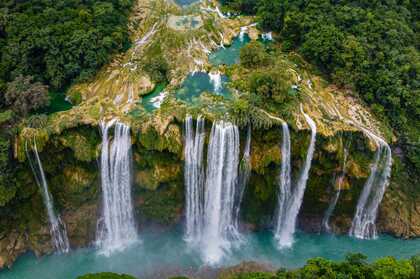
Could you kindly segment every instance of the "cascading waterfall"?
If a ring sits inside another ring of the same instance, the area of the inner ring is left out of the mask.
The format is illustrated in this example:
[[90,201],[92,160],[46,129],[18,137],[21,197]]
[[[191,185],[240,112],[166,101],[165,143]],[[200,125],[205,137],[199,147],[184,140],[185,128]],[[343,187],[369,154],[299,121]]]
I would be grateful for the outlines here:
[[[275,237],[278,243],[279,248],[290,247],[293,243],[293,237],[295,230],[297,216],[303,201],[304,192],[306,187],[306,183],[308,179],[312,160],[315,149],[316,131],[316,124],[302,109],[302,112],[307,122],[311,129],[311,138],[305,162],[296,184],[293,190],[289,190],[287,187],[287,175],[290,175],[290,170],[287,172],[287,165],[290,165],[290,148],[287,151],[287,144],[283,143],[284,146],[288,155],[281,155],[285,158],[285,165],[282,165],[280,184],[280,196],[284,196],[279,198],[280,204],[279,205],[277,222],[275,230]],[[288,138],[287,133],[283,132],[284,138]]]
[[245,35],[248,29],[248,27],[246,26],[242,26],[240,29],[240,31],[239,38],[241,42],[243,42],[245,38]]
[[221,73],[217,71],[218,72],[213,73],[209,73],[210,82],[212,83],[214,90],[214,92],[219,93],[221,92],[222,88],[222,80]]
[[219,262],[225,252],[229,250],[235,240],[240,239],[240,235],[234,223],[235,208],[234,208],[236,188],[238,180],[239,148],[239,131],[236,125],[222,121],[218,121],[213,124],[209,143],[207,159],[207,167],[205,189],[205,202],[203,216],[203,232],[201,246],[203,258],[207,263],[212,264]]
[[339,198],[341,193],[342,187],[346,173],[348,151],[347,147],[344,147],[343,156],[343,162],[341,172],[338,178],[335,182],[338,187],[338,188],[331,202],[324,215],[324,217],[322,221],[322,227],[326,232],[330,232],[331,230],[329,223],[330,218],[336,207]]
[[238,182],[238,186],[236,190],[235,205],[234,226],[238,231],[239,227],[239,223],[241,203],[243,198],[244,193],[249,181],[251,173],[251,163],[250,159],[251,151],[251,126],[248,126],[247,133],[242,160],[240,163],[239,175]]
[[25,146],[26,150],[27,157],[32,170],[34,174],[35,179],[39,187],[41,188],[43,200],[45,205],[50,226],[50,232],[52,240],[53,245],[56,251],[60,253],[67,253],[70,249],[66,228],[59,215],[55,213],[54,207],[53,200],[48,188],[48,185],[41,161],[39,156],[35,139],[33,140],[32,150],[34,154],[34,163],[31,157],[27,147],[27,141]]
[[356,210],[349,233],[352,236],[363,239],[371,239],[377,237],[376,226],[375,224],[379,206],[389,182],[392,163],[392,154],[391,149],[387,143],[382,139],[365,129],[362,130],[374,141],[377,146],[374,162],[371,168],[371,172],[364,186],[361,194],[359,198]]
[[[281,236],[282,230],[286,225],[287,209],[291,194],[291,145],[290,134],[288,126],[286,122],[282,122],[282,134],[283,136],[281,150],[281,170],[279,182],[280,184],[278,198],[277,218],[276,223],[275,237]],[[280,241],[280,239],[277,240]]]
[[[103,202],[103,214],[97,234],[97,242],[106,254],[123,249],[130,244],[137,240],[137,235],[133,212],[131,193],[131,145],[130,128],[124,124],[114,120],[107,123],[103,122],[100,123],[102,134],[101,169],[101,178]],[[111,145],[109,141],[109,130],[115,124],[113,143]]]
[[261,36],[264,41],[273,41],[273,39],[272,32],[266,32],[268,33],[263,33]]
[[202,231],[203,215],[203,205],[204,199],[203,195],[204,181],[203,155],[205,136],[205,119],[199,115],[194,134],[194,122],[192,117],[188,115],[185,121],[185,166],[184,173],[185,177],[186,213],[186,224],[185,239],[188,243],[197,244],[199,243]]

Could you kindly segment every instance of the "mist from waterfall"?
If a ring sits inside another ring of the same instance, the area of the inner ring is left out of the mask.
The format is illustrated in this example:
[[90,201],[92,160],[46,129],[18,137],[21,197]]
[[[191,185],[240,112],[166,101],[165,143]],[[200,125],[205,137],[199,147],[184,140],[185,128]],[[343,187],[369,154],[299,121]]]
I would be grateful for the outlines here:
[[349,235],[356,237],[356,238],[367,239],[377,238],[377,233],[375,224],[379,206],[389,182],[392,164],[392,154],[391,149],[387,143],[384,140],[365,129],[362,130],[367,134],[367,136],[374,141],[377,147],[373,164],[372,165],[370,174],[364,186],[358,201],[356,210],[349,233]]
[[[101,166],[101,176],[103,207],[102,217],[98,223],[97,240],[97,245],[101,248],[103,253],[108,255],[113,252],[122,250],[133,242],[137,240],[137,236],[136,227],[134,219],[131,192],[131,169],[132,165],[130,128],[124,124],[113,120],[107,123],[102,121],[100,124],[102,135]],[[110,144],[109,129],[115,125],[113,140]]]
[[185,180],[186,218],[185,240],[189,243],[195,245],[199,243],[202,232],[203,218],[204,194],[204,181],[205,177],[204,172],[203,156],[205,137],[205,119],[199,115],[195,130],[194,129],[194,120],[189,114],[185,121],[185,150],[184,148],[185,162],[184,172]]
[[53,199],[49,191],[48,186],[47,180],[43,168],[42,163],[39,156],[35,139],[34,138],[32,146],[32,151],[34,155],[34,159],[31,158],[31,155],[27,147],[27,141],[25,145],[26,153],[29,163],[34,175],[36,182],[41,190],[43,201],[44,202],[48,218],[50,228],[49,229],[53,245],[56,251],[60,253],[66,253],[70,251],[70,247],[65,224],[62,221],[59,215],[55,212],[54,208]]
[[292,187],[288,187],[291,183],[287,181],[287,176],[290,176],[290,170],[287,170],[288,166],[290,167],[290,146],[288,149],[287,145],[290,145],[290,139],[287,128],[285,133],[285,126],[283,123],[283,137],[282,152],[285,148],[285,152],[282,156],[282,168],[280,178],[280,187],[278,211],[278,216],[275,231],[275,238],[280,249],[283,248],[291,247],[293,243],[293,237],[295,230],[297,217],[303,201],[303,198],[315,149],[316,134],[317,130],[315,122],[302,110],[305,119],[311,129],[311,138],[303,168],[301,171],[297,182],[293,188],[289,190]]
[[239,149],[239,132],[238,127],[228,122],[218,121],[213,124],[208,147],[204,210],[203,215],[203,229],[201,245],[201,250],[203,258],[206,263],[213,264],[219,262],[227,251],[241,238],[234,221],[235,207],[235,196],[238,179]]
[[346,175],[346,171],[348,156],[348,148],[344,146],[343,155],[343,164],[342,162],[341,172],[338,178],[334,181],[335,185],[337,185],[338,186],[333,198],[326,211],[325,212],[324,217],[322,221],[322,229],[326,231],[327,232],[331,232],[331,230],[329,222],[331,216],[335,209],[340,196],[342,190],[342,186]]

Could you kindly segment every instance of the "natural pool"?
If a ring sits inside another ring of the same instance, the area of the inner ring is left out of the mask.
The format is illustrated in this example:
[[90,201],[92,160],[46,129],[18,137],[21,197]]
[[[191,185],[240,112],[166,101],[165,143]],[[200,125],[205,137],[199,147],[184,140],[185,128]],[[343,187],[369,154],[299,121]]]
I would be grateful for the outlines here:
[[238,63],[239,63],[240,55],[240,49],[250,42],[251,40],[248,34],[244,34],[242,38],[239,36],[234,38],[231,45],[229,47],[221,48],[214,52],[209,55],[209,61],[212,65],[216,66],[224,64],[227,65],[232,65]]
[[[84,273],[109,271],[129,274],[143,278],[163,278],[177,274],[192,275],[206,268],[197,251],[189,249],[183,240],[181,230],[157,234],[152,232],[141,232],[141,241],[122,252],[113,254],[109,257],[101,255],[93,249],[81,249],[73,251],[66,255],[50,255],[38,259],[31,254],[25,255],[18,260],[10,271],[0,272],[0,279],[30,279],[39,278],[48,279],[75,278]],[[275,267],[285,267],[290,268],[303,266],[307,259],[319,256],[335,260],[342,260],[348,252],[360,252],[368,256],[372,260],[387,255],[399,258],[407,258],[420,252],[420,240],[404,240],[393,238],[389,236],[382,236],[376,240],[360,240],[351,238],[347,236],[340,236],[297,233],[293,247],[282,251],[277,250],[270,231],[246,235],[244,244],[227,255],[221,262],[224,267],[251,260],[271,264]]]
[[192,4],[196,2],[198,2],[201,0],[175,0],[175,4],[176,3],[181,6],[186,6]]
[[153,91],[146,95],[142,97],[141,102],[141,104],[147,112],[151,112],[159,108],[161,105],[166,95],[166,94],[164,90],[166,86],[165,82],[157,85],[156,86]]
[[214,79],[219,79],[219,81],[212,80],[212,76],[204,72],[196,72],[188,76],[183,83],[181,88],[176,92],[176,97],[181,100],[190,103],[195,103],[202,93],[206,92],[210,92],[215,95],[222,96],[229,99],[230,93],[226,86],[228,79],[226,76],[222,75],[218,78],[214,77]]
[[[230,98],[231,94],[226,85],[229,81],[228,77],[224,75],[217,75],[214,73],[196,72],[188,75],[181,87],[175,93],[176,98],[184,102],[191,104],[196,104],[202,93],[207,92],[227,98]],[[218,66],[223,64],[228,65],[232,65],[239,62],[240,53],[240,49],[251,41],[249,36],[247,34],[243,34],[242,38],[239,36],[234,38],[231,45],[225,48],[220,48],[209,55],[209,62],[214,66]],[[166,95],[164,90],[166,85],[164,84],[159,84],[152,92],[142,97],[141,104],[144,109],[148,112],[152,112],[159,108]]]

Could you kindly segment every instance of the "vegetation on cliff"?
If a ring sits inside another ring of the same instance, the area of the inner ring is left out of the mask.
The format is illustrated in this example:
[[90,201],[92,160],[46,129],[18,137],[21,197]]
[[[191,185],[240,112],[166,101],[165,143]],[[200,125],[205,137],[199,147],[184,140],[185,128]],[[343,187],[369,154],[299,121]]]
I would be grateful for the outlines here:
[[405,1],[401,2],[391,1],[329,1],[325,0],[313,1],[252,0],[222,0],[229,7],[247,14],[257,14],[261,29],[278,32],[284,51],[296,50],[311,62],[334,83],[355,90],[381,119],[390,123],[399,137],[399,143],[404,149],[417,174],[420,168],[419,132],[420,128],[419,77],[419,53],[416,33],[419,21],[419,7],[417,1]]
[[[62,90],[75,81],[85,80],[93,76],[100,67],[109,62],[112,55],[126,49],[129,45],[128,30],[127,24],[132,0],[56,1],[37,0],[35,1],[1,1],[0,6],[0,157],[0,206],[4,205],[14,197],[17,188],[16,177],[18,168],[12,158],[12,142],[17,130],[18,123],[25,117],[48,105],[50,96],[53,102],[59,101],[56,96]],[[30,123],[43,117],[36,117],[27,121]]]

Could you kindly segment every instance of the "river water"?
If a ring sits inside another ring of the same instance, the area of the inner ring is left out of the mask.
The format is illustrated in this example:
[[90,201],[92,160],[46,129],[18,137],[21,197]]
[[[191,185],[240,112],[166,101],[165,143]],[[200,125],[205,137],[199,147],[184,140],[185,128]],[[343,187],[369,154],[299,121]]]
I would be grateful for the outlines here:
[[[45,256],[38,259],[31,253],[20,257],[11,270],[0,271],[0,279],[30,279],[39,278],[48,279],[75,278],[80,275],[88,273],[106,271],[129,274],[142,278],[164,278],[175,275],[193,275],[207,268],[200,259],[198,251],[188,249],[181,230],[175,230],[164,233],[148,232],[140,232],[141,240],[124,251],[107,256],[92,248],[78,249],[67,254]],[[420,252],[420,239],[414,240],[402,240],[387,236],[381,236],[375,240],[360,240],[346,236],[342,236],[297,233],[293,247],[279,251],[270,231],[244,234],[246,241],[238,250],[233,249],[221,262],[221,266],[229,266],[245,261],[256,261],[269,264],[276,268],[282,267],[291,268],[303,266],[307,259],[319,256],[335,260],[342,260],[348,252],[359,252],[365,254],[371,260],[387,255],[399,258],[407,258]]]

